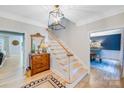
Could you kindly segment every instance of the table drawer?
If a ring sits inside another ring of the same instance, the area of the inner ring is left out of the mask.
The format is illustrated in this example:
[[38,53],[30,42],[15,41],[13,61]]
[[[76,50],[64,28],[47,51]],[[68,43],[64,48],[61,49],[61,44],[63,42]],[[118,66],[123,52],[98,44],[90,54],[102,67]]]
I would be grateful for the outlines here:
[[32,73],[31,71],[32,75],[33,75],[40,72],[50,69],[51,68],[47,65],[40,68],[34,69],[32,69]]

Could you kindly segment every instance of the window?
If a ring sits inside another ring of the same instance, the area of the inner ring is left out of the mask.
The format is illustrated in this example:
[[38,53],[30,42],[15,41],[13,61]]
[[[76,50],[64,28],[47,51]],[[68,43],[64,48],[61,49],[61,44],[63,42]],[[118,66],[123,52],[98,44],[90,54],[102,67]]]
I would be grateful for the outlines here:
[[4,39],[2,38],[0,38],[0,51],[4,50]]

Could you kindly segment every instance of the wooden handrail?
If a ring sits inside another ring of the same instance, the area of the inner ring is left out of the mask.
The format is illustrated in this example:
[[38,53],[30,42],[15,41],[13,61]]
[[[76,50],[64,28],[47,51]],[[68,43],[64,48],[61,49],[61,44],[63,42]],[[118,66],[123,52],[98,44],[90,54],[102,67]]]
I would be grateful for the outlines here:
[[63,45],[58,39],[50,30],[51,29],[47,29],[48,32],[51,37],[54,38],[55,42],[56,40],[58,44],[67,52],[67,56],[73,56],[73,54],[66,49]]

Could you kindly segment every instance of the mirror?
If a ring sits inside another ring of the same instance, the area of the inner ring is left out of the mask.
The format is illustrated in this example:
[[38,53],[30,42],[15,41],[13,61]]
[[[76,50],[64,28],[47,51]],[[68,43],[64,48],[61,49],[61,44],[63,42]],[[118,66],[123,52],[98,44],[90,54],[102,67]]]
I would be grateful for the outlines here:
[[44,41],[45,43],[45,36],[43,36],[39,33],[35,33],[37,34],[31,35],[31,53],[41,53],[42,51],[42,50],[41,46]]

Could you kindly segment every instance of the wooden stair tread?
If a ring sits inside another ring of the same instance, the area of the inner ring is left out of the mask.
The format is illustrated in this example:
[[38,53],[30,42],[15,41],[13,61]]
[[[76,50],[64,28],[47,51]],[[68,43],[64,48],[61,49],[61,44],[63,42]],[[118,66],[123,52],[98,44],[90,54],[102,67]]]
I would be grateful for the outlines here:
[[71,78],[72,76],[71,81],[72,82],[73,82],[79,78],[80,77],[88,71],[82,67],[82,68],[79,69],[76,73],[72,74]]
[[67,53],[64,52],[59,52],[55,53],[57,52],[52,52],[52,54],[57,55],[63,55]]
[[69,57],[65,56],[58,56],[55,58],[59,60],[63,59],[67,59]]
[[72,66],[75,68],[77,68],[81,66],[81,64],[77,63]]
[[51,45],[50,48],[63,48],[61,46],[57,45]]
[[60,47],[58,48],[49,48],[52,50],[62,50],[64,49]]
[[63,66],[67,64],[67,63],[66,59],[65,61],[58,61],[59,64]]
[[61,52],[65,52],[66,54],[66,51],[64,50],[55,50],[54,48],[53,52],[56,53]]
[[54,46],[61,46],[57,43],[52,43],[49,45]]
[[[67,61],[69,60],[62,60],[64,61],[59,60],[57,61],[60,65],[65,66],[70,63]],[[75,63],[75,61],[71,61],[71,63]]]
[[[79,69],[81,66],[82,65],[76,62],[72,63],[74,62],[70,63],[71,68],[71,72],[72,71],[76,69]],[[69,65],[68,63],[64,68],[63,66],[63,70],[67,72],[68,72],[69,68],[68,69]]]
[[57,51],[54,50],[50,52],[55,55],[62,54],[66,54],[66,52],[64,51]]
[[51,40],[50,43],[57,43],[57,41],[53,40]]

